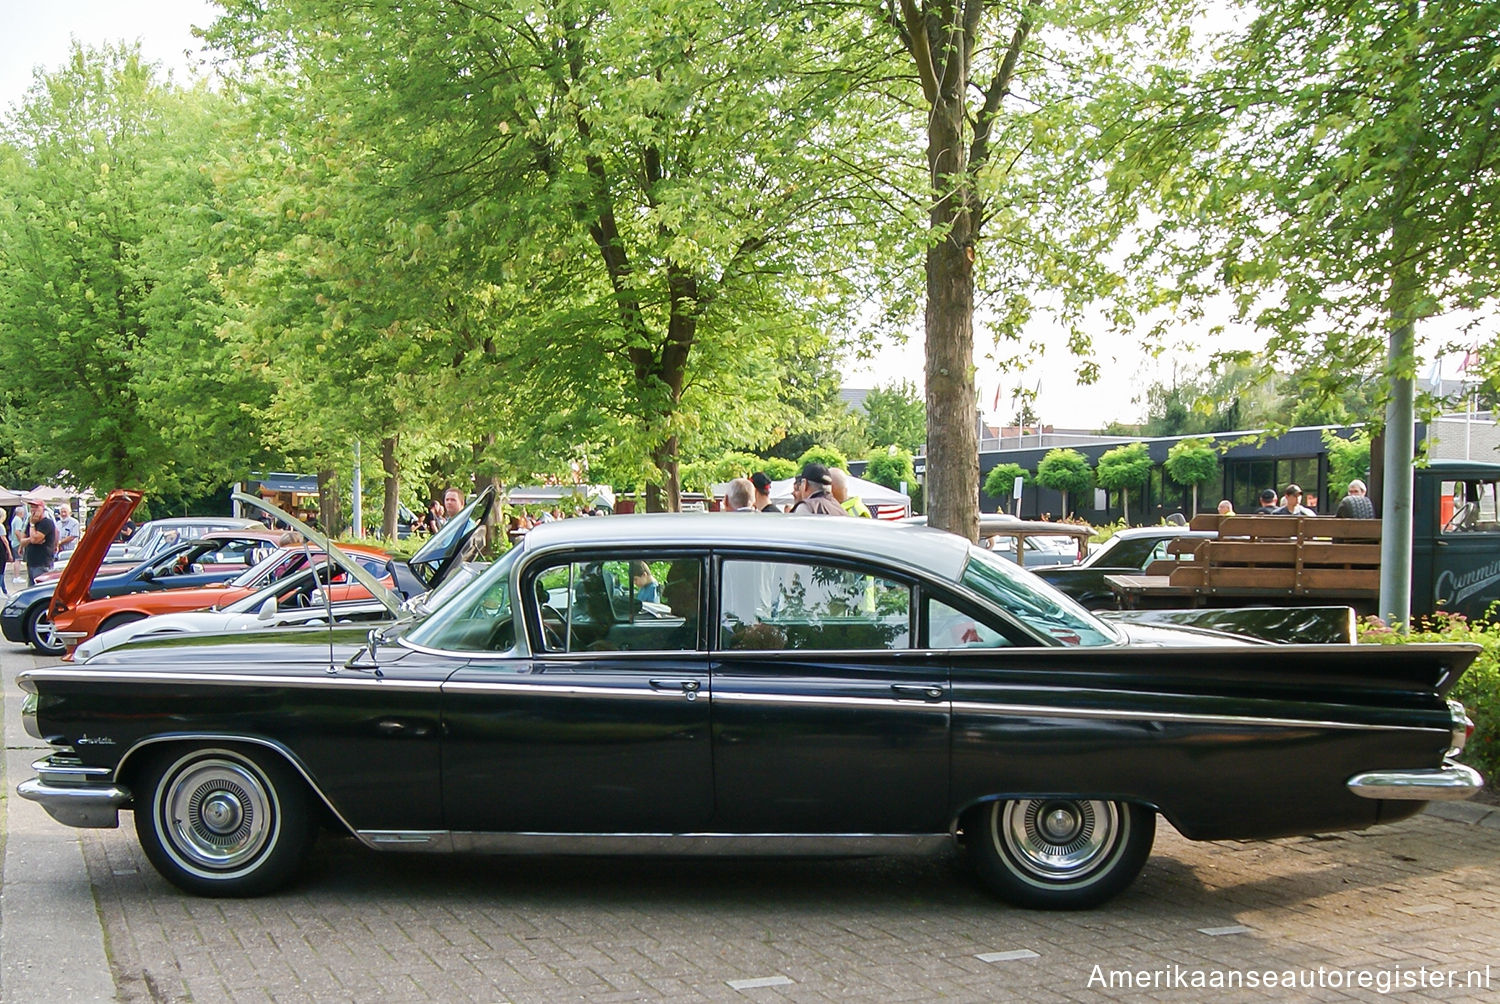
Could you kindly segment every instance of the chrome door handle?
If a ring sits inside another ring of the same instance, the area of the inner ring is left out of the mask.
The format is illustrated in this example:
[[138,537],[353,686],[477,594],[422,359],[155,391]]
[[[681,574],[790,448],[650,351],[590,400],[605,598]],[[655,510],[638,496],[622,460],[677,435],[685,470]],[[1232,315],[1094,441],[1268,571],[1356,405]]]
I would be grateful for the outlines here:
[[935,685],[910,685],[892,684],[891,689],[897,698],[914,698],[929,701],[935,701],[942,700],[945,694],[945,688]]
[[653,689],[661,691],[680,690],[689,701],[695,701],[699,695],[701,687],[701,681],[694,679],[681,680],[673,679],[652,679],[648,682]]

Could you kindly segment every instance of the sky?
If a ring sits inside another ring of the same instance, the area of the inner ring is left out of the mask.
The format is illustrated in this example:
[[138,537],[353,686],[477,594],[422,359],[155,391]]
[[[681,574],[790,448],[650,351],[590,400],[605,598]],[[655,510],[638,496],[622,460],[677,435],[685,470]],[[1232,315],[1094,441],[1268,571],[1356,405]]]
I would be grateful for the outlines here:
[[[997,424],[1011,419],[1015,412],[1011,397],[1018,385],[1037,391],[1036,410],[1043,424],[1070,429],[1092,429],[1112,421],[1135,422],[1144,416],[1143,390],[1154,381],[1171,382],[1174,365],[1180,371],[1202,368],[1213,348],[1254,345],[1254,336],[1243,332],[1208,346],[1194,343],[1193,332],[1183,331],[1176,348],[1158,358],[1149,358],[1131,336],[1095,335],[1095,352],[1101,364],[1101,378],[1091,386],[1079,385],[1063,333],[1053,334],[1044,320],[1034,324],[1029,337],[1050,347],[1021,371],[1001,372],[999,365],[987,357],[990,346],[980,315],[975,322],[976,380],[982,411]],[[217,8],[207,0],[0,0],[0,107],[8,108],[21,98],[33,79],[33,67],[56,68],[65,61],[73,37],[86,44],[138,39],[146,56],[171,72],[175,79],[184,80],[202,60],[200,42],[191,35],[192,25],[205,26],[214,18]],[[870,388],[906,379],[920,385],[924,366],[920,318],[904,344],[883,345],[870,360],[852,360],[843,367],[846,386]]]

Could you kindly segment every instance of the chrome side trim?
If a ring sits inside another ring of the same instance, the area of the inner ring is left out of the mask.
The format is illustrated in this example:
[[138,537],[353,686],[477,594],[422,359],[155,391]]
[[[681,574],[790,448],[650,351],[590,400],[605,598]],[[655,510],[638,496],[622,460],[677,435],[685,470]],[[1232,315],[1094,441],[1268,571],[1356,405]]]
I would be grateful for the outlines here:
[[359,688],[368,687],[407,692],[434,692],[442,689],[443,680],[394,680],[389,677],[375,677],[368,674],[351,675],[347,677],[331,676],[321,672],[318,676],[287,675],[283,676],[175,671],[115,671],[81,668],[75,669],[59,668],[33,671],[38,679],[69,680],[86,680],[98,682],[127,683],[149,682],[156,683],[188,683],[208,685],[241,684],[303,688]]
[[1468,799],[1485,785],[1482,776],[1474,769],[1466,765],[1448,762],[1441,768],[1375,771],[1358,774],[1347,781],[1347,786],[1352,793],[1365,798],[1395,800],[1445,801]]
[[572,855],[769,856],[871,856],[934,855],[951,846],[951,834],[794,834],[774,833],[740,834],[703,832],[675,834],[667,833],[642,833],[606,834],[547,832],[500,833],[471,831],[359,831],[356,836],[369,847],[384,850],[447,850],[476,853]]
[[220,734],[191,733],[179,733],[146,738],[133,745],[122,754],[115,768],[115,776],[120,776],[131,756],[140,750],[164,743],[191,742],[199,743],[206,742],[253,745],[272,750],[282,757],[303,779],[341,825],[350,833],[357,833],[355,829],[310,776],[298,758],[283,744],[262,738]]
[[1328,720],[1286,718],[1263,716],[1185,713],[1017,704],[983,704],[976,702],[952,702],[953,712],[1020,716],[1153,721],[1224,725],[1245,725],[1290,728],[1311,728],[1368,731],[1432,731],[1446,734],[1449,730],[1444,727],[1344,722]]
[[767,704],[793,706],[831,706],[858,707],[904,711],[916,708],[948,710],[948,702],[942,699],[928,700],[910,696],[899,696],[893,693],[886,696],[873,697],[736,692],[715,691],[712,696],[716,702]]
[[[514,692],[551,696],[577,696],[637,698],[684,696],[680,690],[657,690],[648,688],[646,679],[642,677],[640,687],[613,687],[609,686],[591,687],[567,684],[537,684],[465,681],[448,683],[443,688],[443,693],[482,694]],[[709,696],[705,690],[701,696]],[[694,674],[679,674],[690,677]],[[706,682],[707,676],[702,674]]]
[[54,785],[40,778],[31,778],[17,785],[17,793],[22,797],[38,803],[56,821],[65,825],[81,828],[118,828],[118,810],[131,801],[132,793],[128,788],[112,785],[94,787]]
[[59,764],[50,755],[31,762],[31,768],[43,781],[66,785],[108,780],[113,774],[113,769],[106,767],[96,767],[79,764]]

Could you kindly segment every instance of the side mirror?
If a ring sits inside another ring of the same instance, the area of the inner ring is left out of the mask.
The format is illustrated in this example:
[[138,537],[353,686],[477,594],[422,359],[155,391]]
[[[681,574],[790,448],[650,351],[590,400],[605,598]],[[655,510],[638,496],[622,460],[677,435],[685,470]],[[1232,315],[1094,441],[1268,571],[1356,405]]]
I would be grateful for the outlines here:
[[142,571],[140,575],[141,581],[147,582],[151,582],[155,580],[156,574],[154,570],[149,568]]
[[272,619],[277,612],[277,604],[275,596],[270,596],[267,600],[263,602],[258,611],[257,615],[258,619],[263,621]]

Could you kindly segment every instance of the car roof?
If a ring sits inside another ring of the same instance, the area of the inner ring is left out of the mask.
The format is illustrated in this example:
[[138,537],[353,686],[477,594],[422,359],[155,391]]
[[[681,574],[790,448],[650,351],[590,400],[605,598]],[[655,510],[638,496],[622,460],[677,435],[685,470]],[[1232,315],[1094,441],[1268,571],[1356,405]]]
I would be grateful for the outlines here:
[[152,525],[170,528],[178,526],[212,525],[217,527],[228,528],[238,527],[245,528],[252,528],[258,525],[264,527],[259,521],[243,517],[221,516],[189,516],[185,517],[170,517],[150,520],[146,525]]
[[957,582],[969,557],[970,543],[957,535],[920,526],[897,525],[889,521],[850,517],[753,513],[680,513],[672,514],[635,514],[574,518],[542,524],[528,531],[524,546],[528,553],[580,547],[611,546],[663,548],[680,547],[739,547],[808,552],[825,556],[831,554],[925,571],[945,580]]

